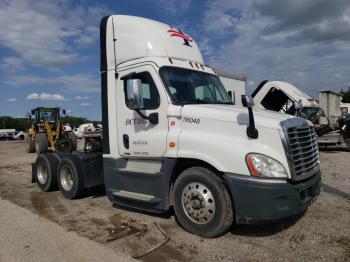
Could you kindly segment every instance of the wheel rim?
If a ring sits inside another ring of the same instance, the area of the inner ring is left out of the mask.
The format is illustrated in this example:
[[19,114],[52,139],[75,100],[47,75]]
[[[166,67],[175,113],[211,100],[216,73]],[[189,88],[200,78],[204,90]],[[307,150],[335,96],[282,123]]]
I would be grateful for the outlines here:
[[44,163],[39,162],[37,166],[37,177],[38,179],[41,184],[45,184],[47,180],[48,176],[48,173],[46,165],[42,164]]
[[72,189],[73,185],[73,177],[71,168],[68,166],[64,166],[61,168],[60,177],[61,184],[64,190],[69,191]]
[[185,213],[190,220],[197,224],[206,224],[210,222],[213,218],[215,214],[215,200],[211,191],[203,184],[198,182],[194,182],[186,185],[182,193],[182,206]]

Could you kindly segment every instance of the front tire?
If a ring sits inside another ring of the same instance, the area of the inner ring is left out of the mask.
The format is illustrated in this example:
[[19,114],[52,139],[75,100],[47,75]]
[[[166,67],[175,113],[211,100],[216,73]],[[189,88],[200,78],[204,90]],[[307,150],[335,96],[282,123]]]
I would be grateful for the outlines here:
[[37,154],[42,154],[47,152],[48,150],[48,145],[49,143],[48,138],[46,133],[37,133],[35,137],[35,149]]
[[28,134],[25,136],[26,148],[26,152],[29,153],[34,153],[35,151],[35,142],[32,137]]
[[50,191],[57,190],[57,171],[58,161],[56,157],[49,153],[45,154],[42,154],[38,155],[35,166],[34,180],[35,180],[38,186],[42,191],[46,192]]
[[175,182],[174,187],[174,208],[177,219],[181,226],[188,232],[204,237],[210,238],[219,236],[226,232],[233,223],[233,210],[230,197],[221,179],[212,171],[203,167],[192,167],[182,172]]
[[82,197],[85,193],[84,178],[83,169],[79,159],[71,156],[62,159],[58,166],[58,185],[61,192],[65,198],[70,199],[74,199]]

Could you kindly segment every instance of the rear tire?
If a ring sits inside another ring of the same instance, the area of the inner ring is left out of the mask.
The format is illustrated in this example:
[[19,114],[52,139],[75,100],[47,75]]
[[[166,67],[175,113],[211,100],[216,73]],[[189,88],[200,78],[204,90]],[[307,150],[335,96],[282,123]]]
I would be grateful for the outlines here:
[[82,197],[85,193],[86,190],[84,184],[84,177],[82,165],[79,159],[72,156],[67,157],[62,159],[58,166],[58,175],[57,179],[59,188],[64,197],[68,199],[74,199]]
[[73,149],[73,151],[76,151],[77,149],[77,138],[73,132],[68,132],[67,138],[72,141]]
[[174,187],[174,209],[176,217],[181,226],[188,232],[204,237],[210,238],[219,236],[225,233],[233,223],[233,210],[231,200],[223,182],[213,171],[203,167],[192,167],[182,172],[175,182]]
[[58,161],[56,157],[49,153],[45,154],[39,154],[36,161],[35,167],[34,178],[38,186],[42,191],[46,192],[50,191],[57,190],[58,186],[57,185],[57,171]]
[[46,153],[48,150],[48,145],[49,143],[48,138],[46,133],[37,133],[35,137],[35,149],[37,154],[39,154]]
[[35,142],[32,137],[28,134],[25,136],[26,148],[26,152],[29,153],[34,153],[35,151]]
[[57,152],[70,153],[73,151],[73,146],[74,148],[72,141],[69,139],[64,138],[60,138],[58,139],[57,139],[55,147]]

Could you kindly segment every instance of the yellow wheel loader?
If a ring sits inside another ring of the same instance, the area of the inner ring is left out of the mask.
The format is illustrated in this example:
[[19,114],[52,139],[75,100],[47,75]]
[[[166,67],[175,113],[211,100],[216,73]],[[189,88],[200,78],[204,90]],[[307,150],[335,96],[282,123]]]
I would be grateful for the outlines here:
[[39,154],[47,152],[50,147],[52,151],[59,151],[69,153],[76,150],[77,146],[77,139],[75,135],[72,131],[65,131],[64,128],[63,122],[61,121],[60,114],[65,115],[65,110],[58,107],[38,107],[30,111],[30,120],[32,123],[32,125],[25,137],[26,145],[26,151],[29,153],[33,153],[35,152]]

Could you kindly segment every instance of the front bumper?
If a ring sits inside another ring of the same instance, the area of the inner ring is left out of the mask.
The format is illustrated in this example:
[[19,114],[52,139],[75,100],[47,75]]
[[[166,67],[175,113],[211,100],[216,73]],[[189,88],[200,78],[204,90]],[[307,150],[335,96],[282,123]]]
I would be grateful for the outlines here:
[[241,178],[242,177],[226,174],[224,177],[230,191],[234,204],[236,218],[236,222],[239,223],[247,224],[265,221],[277,220],[299,214],[303,212],[309,207],[311,203],[320,193],[321,174],[319,171],[316,175],[306,180],[294,184],[290,183],[266,183],[254,180],[254,181]]

